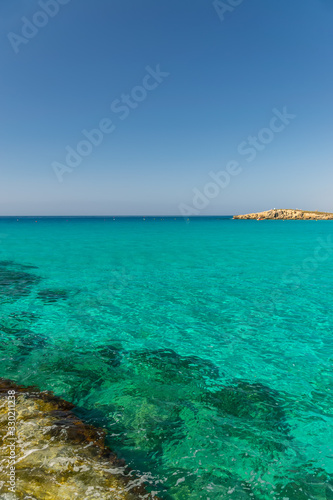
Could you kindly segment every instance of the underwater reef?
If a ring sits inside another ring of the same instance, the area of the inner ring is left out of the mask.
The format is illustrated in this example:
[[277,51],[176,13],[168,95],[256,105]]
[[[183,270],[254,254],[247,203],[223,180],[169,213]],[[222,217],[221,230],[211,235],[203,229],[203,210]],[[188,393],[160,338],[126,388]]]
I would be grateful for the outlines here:
[[[76,288],[66,289],[35,274],[36,267],[8,261],[0,261],[0,356],[2,376],[30,386],[23,387],[0,378],[0,500],[28,499],[37,500],[98,499],[122,500],[159,498],[165,500],[333,500],[333,478],[322,462],[308,460],[303,452],[294,424],[295,416],[310,411],[315,425],[321,415],[320,403],[323,397],[330,398],[328,381],[326,394],[313,390],[312,400],[297,400],[285,390],[273,388],[269,381],[250,376],[246,379],[226,375],[223,365],[216,366],[210,359],[169,348],[155,343],[149,348],[144,344],[133,346],[123,341],[101,322],[95,330],[95,324],[83,306],[77,310],[76,305],[82,298]],[[15,494],[8,490],[8,390],[15,391],[17,417]],[[56,321],[73,313],[75,330],[65,324],[63,336],[53,330]],[[34,385],[42,389],[50,389],[63,398],[58,398],[51,392],[39,390]]]

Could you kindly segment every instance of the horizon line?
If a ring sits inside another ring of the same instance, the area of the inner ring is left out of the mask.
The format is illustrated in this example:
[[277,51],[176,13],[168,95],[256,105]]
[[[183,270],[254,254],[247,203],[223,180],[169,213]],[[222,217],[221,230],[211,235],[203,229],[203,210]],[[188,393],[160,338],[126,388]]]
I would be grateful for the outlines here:
[[193,218],[216,217],[232,217],[236,214],[227,214],[215,215],[192,215],[188,216],[176,215],[0,215],[0,218],[48,218],[52,217],[61,218],[82,218],[86,217],[105,218],[113,218],[120,217],[125,218],[125,217],[148,218],[158,218],[162,217],[173,218],[178,218],[182,219],[187,218]]

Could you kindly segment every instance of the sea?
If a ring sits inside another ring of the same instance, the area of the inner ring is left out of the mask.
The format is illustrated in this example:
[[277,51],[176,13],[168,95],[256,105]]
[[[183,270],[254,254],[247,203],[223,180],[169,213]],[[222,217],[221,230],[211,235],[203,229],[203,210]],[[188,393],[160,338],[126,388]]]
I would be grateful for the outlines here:
[[234,220],[229,217],[14,217],[0,218],[0,377],[51,391],[75,405],[75,413],[86,422],[106,429],[108,446],[146,483],[147,490],[162,500],[332,500],[333,494],[333,221]]

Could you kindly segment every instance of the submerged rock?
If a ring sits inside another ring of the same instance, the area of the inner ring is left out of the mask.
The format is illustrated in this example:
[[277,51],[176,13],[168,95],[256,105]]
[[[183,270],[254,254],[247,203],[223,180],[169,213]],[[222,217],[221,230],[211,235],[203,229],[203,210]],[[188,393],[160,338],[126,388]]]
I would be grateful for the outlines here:
[[[0,498],[10,498],[40,500],[61,500],[84,499],[119,500],[150,499],[155,498],[146,492],[140,479],[132,475],[128,468],[105,445],[105,431],[84,424],[72,411],[73,405],[56,397],[50,392],[39,392],[37,388],[29,387],[25,388],[0,378],[0,419],[1,465]],[[8,409],[8,391],[15,392],[16,433],[8,431],[9,414]],[[13,449],[15,462],[15,496],[11,493],[9,479],[9,456]]]

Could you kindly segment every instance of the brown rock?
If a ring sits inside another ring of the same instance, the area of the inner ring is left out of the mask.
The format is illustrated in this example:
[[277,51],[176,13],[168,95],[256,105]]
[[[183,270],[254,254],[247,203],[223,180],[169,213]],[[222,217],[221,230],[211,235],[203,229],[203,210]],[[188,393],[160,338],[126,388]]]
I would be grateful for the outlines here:
[[[72,411],[73,405],[57,397],[51,392],[41,392],[35,387],[23,387],[0,378],[0,442],[1,446],[0,463],[0,498],[8,498],[42,500],[68,500],[81,499],[120,500],[149,499],[156,498],[146,492],[140,478],[133,476],[125,465],[105,444],[105,431],[85,424]],[[10,446],[15,442],[15,472],[16,482],[15,497],[8,488],[9,468]],[[8,390],[15,391],[15,399],[16,431],[14,435],[9,432]]]

